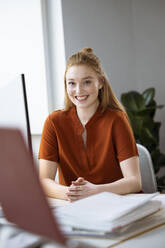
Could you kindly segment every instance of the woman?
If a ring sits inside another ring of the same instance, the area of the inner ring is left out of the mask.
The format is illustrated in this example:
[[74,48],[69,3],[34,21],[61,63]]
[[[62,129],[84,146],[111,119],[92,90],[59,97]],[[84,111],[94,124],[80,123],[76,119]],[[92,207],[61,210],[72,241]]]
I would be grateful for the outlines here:
[[[94,54],[92,48],[85,48],[73,55],[68,59],[64,76],[65,86],[65,109],[56,111],[49,115],[45,123],[42,135],[39,154],[40,164],[40,177],[47,196],[73,201],[104,191],[120,194],[124,194],[138,192],[141,190],[141,178],[139,168],[139,162],[137,149],[133,134],[123,107],[117,100],[101,67],[100,61]],[[54,180],[56,175],[57,167],[59,172],[59,185]]]

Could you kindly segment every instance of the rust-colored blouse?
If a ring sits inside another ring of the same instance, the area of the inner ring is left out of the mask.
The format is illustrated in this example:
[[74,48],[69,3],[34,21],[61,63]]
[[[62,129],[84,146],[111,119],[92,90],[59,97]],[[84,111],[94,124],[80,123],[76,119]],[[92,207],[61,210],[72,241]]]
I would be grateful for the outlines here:
[[59,183],[65,185],[70,185],[71,181],[75,180],[79,177],[83,177],[90,182],[96,184],[101,184],[110,183],[120,179],[123,177],[119,163],[122,161],[134,156],[138,156],[138,152],[132,130],[126,116],[126,114],[118,110],[113,110],[109,108],[102,114],[99,106],[96,112],[91,118],[85,126],[86,132],[86,145],[85,147],[82,135],[84,128],[77,115],[76,108],[72,107],[67,111],[58,110],[49,115],[45,122],[42,134],[39,153],[39,159],[43,159],[53,161],[59,163]]

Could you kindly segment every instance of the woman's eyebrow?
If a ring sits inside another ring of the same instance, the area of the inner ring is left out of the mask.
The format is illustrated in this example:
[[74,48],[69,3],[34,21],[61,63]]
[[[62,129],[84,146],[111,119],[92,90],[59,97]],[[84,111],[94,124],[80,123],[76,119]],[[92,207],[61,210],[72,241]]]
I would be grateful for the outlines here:
[[81,79],[84,79],[82,80],[89,79],[93,79],[93,77],[92,76],[88,76]]
[[[93,77],[92,76],[88,76],[83,78],[82,79],[82,80],[89,79],[93,79]],[[77,79],[72,78],[68,78],[67,81],[73,81]]]
[[76,79],[69,78],[65,80],[69,81],[74,81]]

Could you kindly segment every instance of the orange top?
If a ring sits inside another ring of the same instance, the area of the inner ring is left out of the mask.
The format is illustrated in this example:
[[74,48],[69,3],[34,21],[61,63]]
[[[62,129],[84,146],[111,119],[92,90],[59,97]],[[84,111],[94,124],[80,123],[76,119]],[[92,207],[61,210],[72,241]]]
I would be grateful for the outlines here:
[[119,163],[120,162],[134,156],[138,156],[138,152],[132,130],[126,116],[126,114],[118,110],[113,110],[109,108],[102,114],[99,106],[96,112],[91,118],[85,126],[87,137],[85,147],[82,135],[84,128],[77,115],[76,108],[72,107],[67,111],[58,110],[49,115],[45,122],[40,144],[39,159],[43,159],[53,161],[59,163],[59,183],[65,185],[69,186],[73,180],[75,180],[79,177],[83,177],[90,182],[96,184],[101,184],[110,183],[120,179],[123,177]]

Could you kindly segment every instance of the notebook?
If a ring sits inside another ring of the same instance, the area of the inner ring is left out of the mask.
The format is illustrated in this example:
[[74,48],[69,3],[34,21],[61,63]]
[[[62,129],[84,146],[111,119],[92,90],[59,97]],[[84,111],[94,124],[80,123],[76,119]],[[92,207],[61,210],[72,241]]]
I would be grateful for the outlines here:
[[34,162],[25,142],[21,132],[17,129],[0,128],[0,202],[5,216],[8,221],[13,223],[17,225],[17,226],[30,232],[45,237],[62,245],[66,244],[67,240],[63,234],[57,222],[55,217],[50,209],[39,180],[36,168]]
[[58,218],[60,223],[66,228],[71,228],[75,231],[79,231],[82,230],[88,232],[88,234],[93,233],[105,236],[109,236],[114,233],[119,233],[123,232],[128,225],[131,225],[136,222],[136,221],[156,212],[161,209],[161,202],[154,199],[159,193],[147,194],[142,194],[138,197],[135,197],[135,195],[127,195],[123,196],[107,192],[102,192],[74,202],[72,204],[66,205],[56,209],[56,218]]

